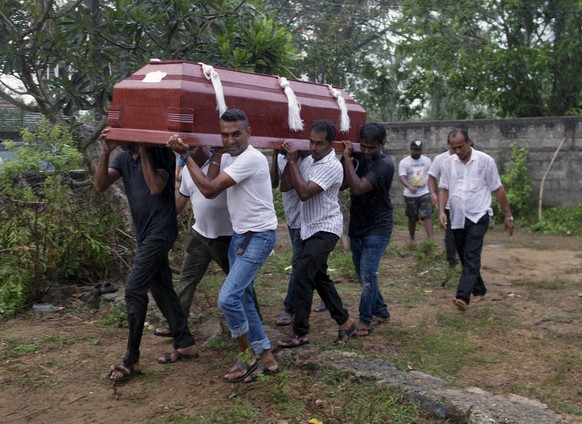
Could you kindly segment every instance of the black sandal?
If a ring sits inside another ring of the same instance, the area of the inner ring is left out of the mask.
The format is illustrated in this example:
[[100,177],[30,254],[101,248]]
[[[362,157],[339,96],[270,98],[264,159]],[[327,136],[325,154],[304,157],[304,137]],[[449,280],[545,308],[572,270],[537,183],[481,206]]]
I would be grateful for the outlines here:
[[[223,377],[223,381],[230,383],[237,383],[242,381],[246,379],[251,373],[257,369],[258,365],[256,361],[252,364],[249,364],[241,358],[239,357],[236,362],[234,367],[227,372]],[[226,377],[234,373],[239,373],[237,372],[243,373],[239,376],[231,379]]]
[[277,346],[283,348],[292,348],[304,345],[310,342],[304,337],[298,335],[294,333],[293,334],[282,339],[277,342]]
[[277,375],[280,371],[279,366],[273,369],[269,369],[263,362],[259,362],[257,368],[247,375],[243,382],[247,384],[249,383],[256,382],[261,375],[270,376]]
[[354,323],[346,330],[341,329],[338,331],[338,335],[334,342],[336,344],[343,344],[348,342],[349,338],[356,329],[356,324]]

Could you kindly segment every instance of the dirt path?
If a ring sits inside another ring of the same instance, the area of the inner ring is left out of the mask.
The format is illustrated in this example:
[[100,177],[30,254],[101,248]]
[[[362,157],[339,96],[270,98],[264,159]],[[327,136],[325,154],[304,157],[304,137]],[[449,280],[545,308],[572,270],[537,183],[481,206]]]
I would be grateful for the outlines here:
[[[221,380],[222,371],[234,362],[233,343],[224,336],[221,344],[203,347],[200,359],[168,366],[156,364],[155,358],[172,348],[169,341],[146,332],[142,345],[143,375],[128,384],[114,388],[104,378],[109,365],[118,362],[125,345],[126,329],[103,325],[106,311],[95,313],[68,308],[61,313],[43,314],[28,313],[16,319],[0,322],[0,350],[2,362],[0,369],[0,415],[2,423],[122,423],[211,422],[202,418],[209,409],[221,404],[227,410],[241,396],[255,396],[263,412],[261,419],[249,418],[237,422],[287,423],[307,421],[290,419],[284,412],[268,408],[261,403],[268,395],[268,383],[246,386],[225,384]],[[485,355],[490,355],[489,365],[462,372],[456,381],[465,386],[476,386],[499,393],[521,391],[522,396],[528,393],[542,401],[540,388],[562,378],[564,408],[582,414],[582,370],[579,361],[582,357],[580,316],[582,299],[582,239],[547,237],[519,232],[510,240],[500,231],[491,231],[487,237],[483,257],[483,275],[490,288],[485,301],[472,307],[471,313],[480,317],[488,329],[486,320],[506,319],[506,329],[495,326],[484,332],[481,340],[471,339]],[[399,339],[399,334],[414,334],[418,329],[438,331],[444,320],[462,320],[451,303],[455,287],[442,288],[439,282],[425,279],[433,272],[430,265],[416,267],[411,253],[406,248],[406,234],[398,231],[392,241],[399,254],[385,255],[380,276],[393,318],[390,324],[378,327],[372,337],[353,340],[356,350],[367,355],[399,358],[407,352],[407,345],[419,340]],[[279,312],[287,277],[270,274],[260,283],[280,291],[276,297],[268,299],[262,310],[266,323],[272,325]],[[311,341],[323,345],[333,338],[336,330],[326,314],[313,314]],[[358,286],[352,281],[338,279],[338,287],[348,308],[357,314]],[[212,316],[221,317],[205,298],[197,300],[192,310],[197,310],[194,328],[200,338],[200,325]],[[409,358],[410,369],[423,369],[422,360]],[[200,421],[178,421],[182,414],[200,417]],[[290,379],[299,378],[301,370],[289,369]],[[547,399],[558,407],[554,394]]]

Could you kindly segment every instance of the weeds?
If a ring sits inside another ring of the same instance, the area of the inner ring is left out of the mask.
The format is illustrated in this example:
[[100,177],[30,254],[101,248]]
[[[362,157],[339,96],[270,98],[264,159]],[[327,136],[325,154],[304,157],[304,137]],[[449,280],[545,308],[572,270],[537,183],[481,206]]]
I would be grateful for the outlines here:
[[119,328],[127,327],[127,317],[124,305],[117,303],[112,304],[110,309],[103,321],[104,324],[110,326],[114,327]]
[[350,424],[411,423],[419,419],[427,417],[425,410],[417,403],[409,399],[404,392],[390,387],[380,386],[373,382],[357,379],[345,373],[333,370],[323,369],[319,374],[320,384],[313,388],[311,399],[307,406],[310,413],[309,418],[314,418],[326,423],[330,422]]
[[12,316],[33,302],[40,300],[59,284],[72,279],[79,281],[87,277],[106,274],[109,256],[109,245],[108,232],[119,223],[96,201],[95,190],[72,179],[72,170],[78,169],[82,162],[82,157],[75,147],[72,133],[64,127],[42,122],[34,133],[26,130],[22,132],[23,146],[11,146],[16,158],[6,162],[0,170],[0,222],[0,244],[3,248],[0,263],[0,318]]

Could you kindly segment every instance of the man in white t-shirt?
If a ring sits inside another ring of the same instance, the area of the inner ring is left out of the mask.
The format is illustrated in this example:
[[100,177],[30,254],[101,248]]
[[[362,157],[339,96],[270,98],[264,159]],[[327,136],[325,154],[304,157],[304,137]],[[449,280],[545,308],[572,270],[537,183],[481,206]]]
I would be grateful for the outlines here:
[[309,319],[314,290],[316,290],[327,307],[328,311],[339,327],[336,343],[345,343],[356,328],[355,322],[345,308],[333,282],[327,274],[327,262],[329,255],[334,249],[343,231],[343,218],[338,201],[338,195],[343,179],[343,169],[341,163],[337,160],[333,146],[336,133],[335,125],[324,119],[313,124],[310,134],[310,147],[311,155],[306,157],[298,165],[298,153],[293,143],[286,141],[281,145],[287,154],[288,163],[281,182],[282,192],[292,189],[296,191],[301,201],[300,211],[302,250],[297,262],[293,294],[293,305],[295,309],[292,334],[278,342],[279,347],[292,348],[308,343]]
[[416,246],[416,241],[415,236],[416,224],[419,219],[423,220],[428,239],[432,239],[433,231],[432,216],[433,210],[428,185],[428,171],[432,161],[426,156],[422,154],[423,143],[419,140],[411,141],[410,148],[411,154],[400,161],[398,169],[400,180],[404,187],[403,193],[405,202],[405,212],[408,218],[408,226],[411,246]]
[[[184,256],[181,269],[179,284],[177,291],[184,314],[188,318],[193,299],[198,285],[204,276],[211,261],[214,260],[227,275],[229,271],[228,251],[232,235],[232,227],[228,211],[226,192],[221,193],[212,199],[208,199],[201,194],[191,177],[189,172],[182,172],[180,187],[176,196],[176,205],[177,213],[180,214],[190,200],[195,221],[184,240],[183,246]],[[191,156],[204,173],[208,173],[208,169],[211,163],[220,163],[223,157],[221,169],[226,162],[226,156],[222,156],[221,149],[215,149],[212,155],[206,147],[195,147],[191,152]],[[156,329],[154,334],[163,337],[172,337],[172,332],[170,328],[167,326]],[[255,304],[258,311],[258,306],[255,295]]]
[[439,217],[441,226],[445,229],[449,221],[444,211],[448,202],[450,210],[450,225],[453,231],[456,247],[462,266],[462,271],[453,304],[461,311],[466,311],[472,296],[474,301],[482,300],[487,290],[480,273],[483,241],[490,222],[492,193],[494,193],[505,215],[504,226],[510,237],[514,230],[514,223],[509,204],[494,159],[490,156],[473,148],[467,130],[455,129],[449,136],[450,147],[456,153],[445,161],[439,183]]
[[[258,375],[278,372],[278,365],[272,353],[270,341],[266,335],[253,300],[254,280],[260,268],[274,247],[278,221],[275,212],[269,173],[269,165],[265,156],[249,144],[251,129],[247,116],[243,111],[236,109],[229,109],[220,117],[219,124],[224,151],[227,155],[224,169],[218,173],[218,161],[210,162],[208,175],[205,174],[189,155],[189,149],[178,136],[172,136],[168,141],[168,146],[181,155],[194,182],[202,194],[208,198],[212,198],[226,191],[228,209],[234,233],[229,248],[229,272],[219,293],[218,304],[225,316],[232,336],[237,342],[239,353],[236,363],[223,375],[223,380],[230,383],[255,381]],[[256,356],[260,356],[261,362],[257,361]]]

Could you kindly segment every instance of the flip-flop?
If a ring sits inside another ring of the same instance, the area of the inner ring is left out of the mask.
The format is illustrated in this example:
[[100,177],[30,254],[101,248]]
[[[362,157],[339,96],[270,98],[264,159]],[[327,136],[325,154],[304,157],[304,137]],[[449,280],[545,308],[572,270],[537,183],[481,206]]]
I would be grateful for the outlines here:
[[453,301],[454,305],[462,312],[463,312],[467,310],[468,304],[462,299],[458,298],[454,298]]
[[363,327],[362,328],[358,328],[354,331],[353,335],[355,336],[362,337],[368,336],[373,332],[373,328],[371,327],[367,328]]
[[314,308],[314,312],[319,313],[325,312],[328,310],[325,304],[326,303],[321,302]]
[[[173,337],[173,335],[170,328],[167,326],[165,327],[159,328],[154,331],[154,335],[160,337]],[[164,330],[168,330],[169,332],[164,331]]]
[[356,329],[356,325],[354,322],[347,330],[343,330],[343,329],[338,330],[338,335],[336,339],[334,341],[335,344],[343,344],[348,342],[350,336]]
[[[141,369],[135,369],[134,366],[126,366],[121,364],[117,366],[111,365],[110,371],[107,376],[107,379],[113,383],[117,383],[126,382],[131,378],[137,375],[141,374]],[[112,378],[112,377],[115,372],[119,372],[122,376],[116,379]]]
[[[223,375],[223,381],[230,383],[237,383],[242,381],[250,375],[254,371],[255,371],[258,366],[258,362],[254,362],[253,364],[249,364],[241,358],[239,357],[235,364],[235,368],[228,371],[224,377]],[[227,378],[227,374],[228,375],[239,372],[243,373],[239,376],[231,379]]]
[[243,383],[247,384],[257,381],[261,375],[270,376],[278,374],[280,371],[279,367],[274,369],[270,369],[263,363],[259,361],[257,368],[247,375],[245,379],[243,379]]
[[292,348],[304,345],[310,343],[308,342],[310,341],[303,337],[296,334],[292,334],[292,335],[286,337],[282,339],[277,342],[277,346],[283,348]]
[[185,360],[197,358],[199,355],[198,353],[194,354],[188,355],[182,353],[177,350],[172,351],[174,352],[169,352],[165,353],[163,357],[158,357],[158,362],[164,364],[174,363],[181,360]]
[[288,315],[282,315],[277,319],[276,324],[278,326],[287,326],[291,324],[293,319],[292,316]]

